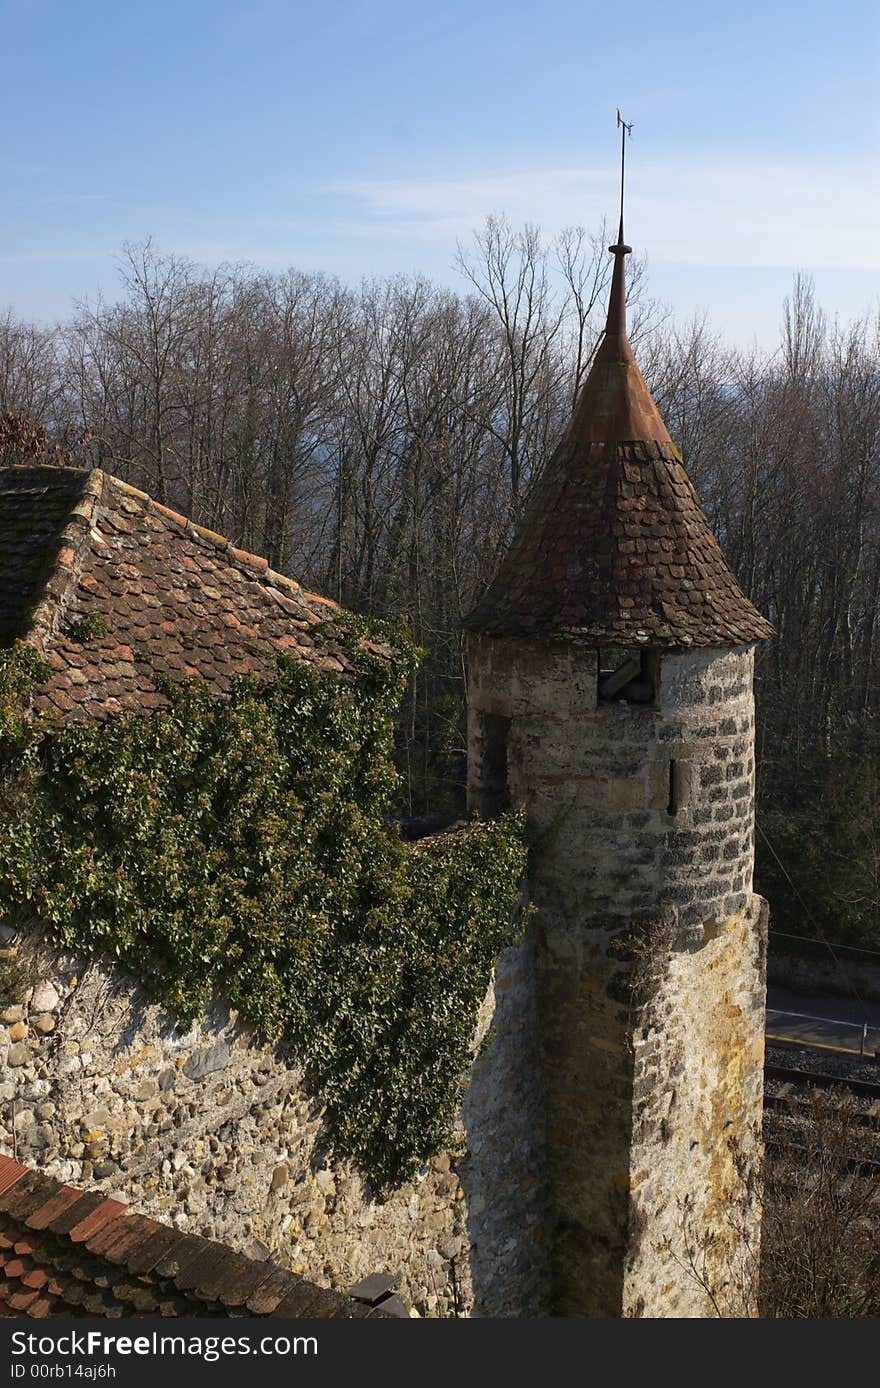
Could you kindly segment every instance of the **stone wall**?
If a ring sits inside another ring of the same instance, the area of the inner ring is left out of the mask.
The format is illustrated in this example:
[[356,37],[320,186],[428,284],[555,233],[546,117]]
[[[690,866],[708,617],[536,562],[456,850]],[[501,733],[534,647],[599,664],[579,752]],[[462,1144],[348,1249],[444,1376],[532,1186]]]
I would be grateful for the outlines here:
[[707,931],[704,938],[662,954],[647,974],[643,1009],[632,1034],[634,1111],[630,1179],[632,1195],[631,1231],[623,1293],[624,1314],[645,1316],[736,1317],[756,1313],[759,1236],[758,1172],[761,1150],[767,905],[754,896],[746,909]]
[[522,945],[506,950],[497,963],[495,980],[483,1006],[477,1033],[479,1052],[470,1073],[462,1105],[461,1126],[462,1158],[455,1164],[463,1195],[473,1315],[539,1317],[550,1313],[548,1204],[543,1077],[540,1061],[535,983],[535,932],[530,929]]
[[[672,909],[678,917],[698,923],[714,910],[722,920],[744,908],[751,890],[754,823],[754,759],[753,652],[679,651],[661,655],[658,707],[597,702],[596,651],[563,642],[552,645],[469,637],[469,792],[472,805],[479,803],[486,753],[485,715],[509,719],[508,772],[511,801],[527,804],[531,821],[542,838],[537,870],[547,891],[576,889],[581,907],[591,914],[618,917]],[[670,762],[681,763],[684,797],[677,813],[670,815]]]
[[344,1290],[371,1272],[396,1274],[404,1295],[422,1316],[540,1315],[547,1284],[541,1255],[543,1222],[540,1099],[534,1059],[534,1005],[529,942],[505,952],[484,1005],[475,1044],[483,1042],[470,1073],[453,1147],[432,1160],[410,1184],[379,1200],[350,1162],[334,1159],[320,1103],[304,1086],[300,1069],[279,1051],[256,1044],[250,1031],[221,1003],[185,1034],[120,971],[40,947],[32,934],[12,946],[5,926],[6,946],[0,966],[0,1137],[4,1150],[64,1181],[119,1196],[136,1210],[258,1256],[269,1255],[320,1284]]
[[[760,1122],[763,1003],[763,918],[752,896],[754,756],[751,650],[661,653],[656,707],[597,700],[597,652],[570,642],[543,644],[471,636],[469,640],[469,796],[479,806],[487,774],[498,789],[498,727],[506,726],[510,802],[527,806],[534,844],[529,880],[538,915],[536,971],[547,1112],[547,1161],[551,1198],[550,1260],[553,1310],[562,1315],[709,1315],[715,1308],[698,1278],[680,1268],[688,1263],[690,1227],[733,1257],[727,1225],[731,1205],[749,1203],[757,1151],[752,1136]],[[698,1151],[727,1153],[733,1135],[743,1156],[739,1174],[727,1155],[710,1169]],[[679,1220],[679,1204],[688,1200],[687,1220]]]

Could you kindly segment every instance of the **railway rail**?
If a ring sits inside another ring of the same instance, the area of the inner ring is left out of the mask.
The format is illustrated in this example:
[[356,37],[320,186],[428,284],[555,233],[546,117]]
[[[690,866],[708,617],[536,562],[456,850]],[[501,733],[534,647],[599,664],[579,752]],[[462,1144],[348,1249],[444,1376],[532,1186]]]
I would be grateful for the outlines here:
[[[876,1182],[880,1179],[880,1161],[859,1156],[843,1159],[841,1164],[848,1173],[861,1179]],[[775,1136],[765,1140],[765,1151],[789,1158],[794,1152],[808,1157],[808,1149],[802,1142],[788,1138],[783,1139]],[[880,1188],[873,1198],[880,1203]]]
[[810,1087],[823,1089],[842,1088],[863,1097],[880,1103],[880,1083],[853,1077],[835,1075],[805,1070],[768,1063],[764,1068],[765,1079],[770,1079],[802,1087]]
[[[793,1094],[764,1093],[764,1111],[784,1113],[792,1117],[806,1119],[810,1117],[809,1103]],[[851,1120],[856,1125],[880,1132],[880,1100],[868,1111],[853,1114]]]
[[[842,1090],[854,1096],[860,1103],[860,1109],[852,1113],[849,1120],[856,1126],[880,1132],[880,1083],[854,1076],[838,1075],[780,1065],[770,1062],[765,1065],[764,1111],[771,1121],[765,1129],[765,1148],[770,1156],[790,1157],[794,1154],[809,1154],[803,1139],[803,1129],[798,1133],[801,1124],[809,1124],[812,1115],[807,1093],[808,1089]],[[844,1179],[870,1182],[876,1189],[871,1199],[871,1205],[880,1205],[880,1161],[871,1154],[861,1153],[843,1160],[842,1169],[849,1174]],[[794,1128],[786,1126],[785,1119],[794,1120]]]

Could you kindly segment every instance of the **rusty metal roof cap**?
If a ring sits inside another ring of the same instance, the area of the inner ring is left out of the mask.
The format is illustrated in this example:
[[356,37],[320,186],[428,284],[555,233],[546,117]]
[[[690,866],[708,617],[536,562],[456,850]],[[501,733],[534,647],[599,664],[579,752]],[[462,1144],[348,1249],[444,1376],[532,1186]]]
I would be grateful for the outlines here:
[[608,248],[615,259],[604,334],[581,392],[566,436],[567,442],[672,442],[637,364],[627,335],[626,312],[625,257],[631,253],[631,247],[624,243],[622,219],[617,243]]

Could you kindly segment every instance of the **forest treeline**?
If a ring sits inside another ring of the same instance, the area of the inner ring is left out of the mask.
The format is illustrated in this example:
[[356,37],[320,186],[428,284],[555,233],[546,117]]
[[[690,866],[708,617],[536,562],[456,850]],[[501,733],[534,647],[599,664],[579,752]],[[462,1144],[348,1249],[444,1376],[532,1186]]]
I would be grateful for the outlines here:
[[[459,622],[490,577],[532,485],[563,429],[599,338],[610,269],[606,235],[571,229],[551,241],[494,216],[459,255],[461,293],[412,276],[370,281],[356,289],[313,273],[264,274],[251,267],[225,266],[210,272],[146,246],[126,249],[119,300],[84,307],[50,331],[8,316],[0,321],[0,451],[5,462],[68,456],[106,468],[361,614],[406,616],[427,657],[408,694],[399,748],[408,813],[456,812],[463,804],[465,698]],[[740,583],[780,632],[759,654],[757,671],[759,791],[758,875],[780,929],[880,947],[880,324],[875,314],[841,328],[823,315],[808,279],[798,276],[783,307],[778,350],[732,349],[702,319],[679,325],[649,296],[645,266],[630,265],[630,321],[640,364]]]

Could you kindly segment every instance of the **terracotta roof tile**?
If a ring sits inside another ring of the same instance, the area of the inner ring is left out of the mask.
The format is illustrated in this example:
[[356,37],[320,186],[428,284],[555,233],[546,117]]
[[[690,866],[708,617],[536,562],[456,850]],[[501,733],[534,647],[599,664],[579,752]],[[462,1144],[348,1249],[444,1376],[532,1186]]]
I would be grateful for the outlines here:
[[9,1296],[8,1300],[11,1307],[17,1314],[22,1315],[26,1313],[28,1308],[31,1303],[37,1300],[37,1292],[29,1290],[22,1289]]
[[142,1257],[146,1246],[163,1227],[154,1220],[137,1214],[128,1214],[117,1221],[111,1226],[105,1226],[87,1245],[90,1251],[101,1256],[112,1265],[124,1265],[133,1271],[135,1257]]
[[289,1290],[288,1273],[282,1269],[275,1269],[268,1278],[264,1279],[258,1287],[253,1291],[244,1304],[249,1310],[258,1315],[272,1315]]
[[66,1315],[128,1316],[259,1315],[342,1317],[361,1315],[355,1301],[307,1282],[270,1262],[254,1262],[216,1242],[169,1228],[143,1216],[129,1214],[119,1201],[74,1190],[0,1155],[0,1186],[3,1211],[0,1215],[0,1315],[39,1317]]
[[327,1293],[319,1296],[320,1289],[293,1278],[293,1284],[286,1295],[274,1309],[273,1315],[278,1317],[313,1318],[330,1318],[345,1315],[346,1298],[339,1294]]
[[184,1239],[185,1235],[180,1231],[167,1226],[157,1225],[155,1233],[151,1234],[144,1229],[144,1239],[128,1257],[126,1261],[130,1270],[139,1274],[148,1274],[173,1246]]
[[70,562],[61,557],[72,551],[72,545],[64,542],[63,535],[72,507],[81,499],[86,474],[72,469],[23,468],[3,470],[11,475],[0,491],[0,628],[0,645],[25,634],[33,612],[57,562]]
[[36,1171],[25,1169],[23,1178],[10,1183],[0,1198],[0,1209],[21,1226],[25,1223],[29,1215],[42,1205],[56,1191],[58,1183]]
[[4,1169],[0,1166],[0,1196],[5,1195],[9,1188],[24,1178],[27,1173],[26,1168],[20,1167],[14,1165]]
[[206,1276],[204,1282],[200,1284],[200,1290],[203,1294],[221,1302],[228,1307],[242,1306],[256,1290],[273,1273],[273,1265],[268,1262],[255,1262],[235,1253],[231,1253],[224,1270],[217,1270],[216,1277]]
[[103,1197],[95,1193],[80,1192],[78,1200],[68,1205],[50,1220],[46,1227],[51,1232],[58,1235],[67,1235],[69,1231],[83,1220],[102,1203]]
[[53,1314],[54,1297],[48,1296],[41,1295],[31,1302],[27,1310],[27,1314],[29,1318],[44,1318]]
[[183,1276],[191,1265],[200,1261],[204,1255],[210,1252],[215,1245],[210,1240],[194,1235],[183,1235],[152,1268],[155,1275],[170,1278],[180,1290],[184,1289],[185,1283]]
[[178,1290],[185,1292],[195,1291],[200,1297],[211,1300],[216,1300],[216,1294],[208,1295],[205,1289],[214,1287],[215,1283],[223,1284],[230,1254],[226,1247],[206,1240],[205,1245],[195,1258],[191,1259],[174,1278]]
[[126,1206],[118,1201],[111,1199],[104,1199],[102,1203],[89,1213],[68,1231],[68,1236],[73,1243],[85,1243],[96,1235],[107,1226],[112,1226],[117,1223],[121,1214],[125,1212]]

